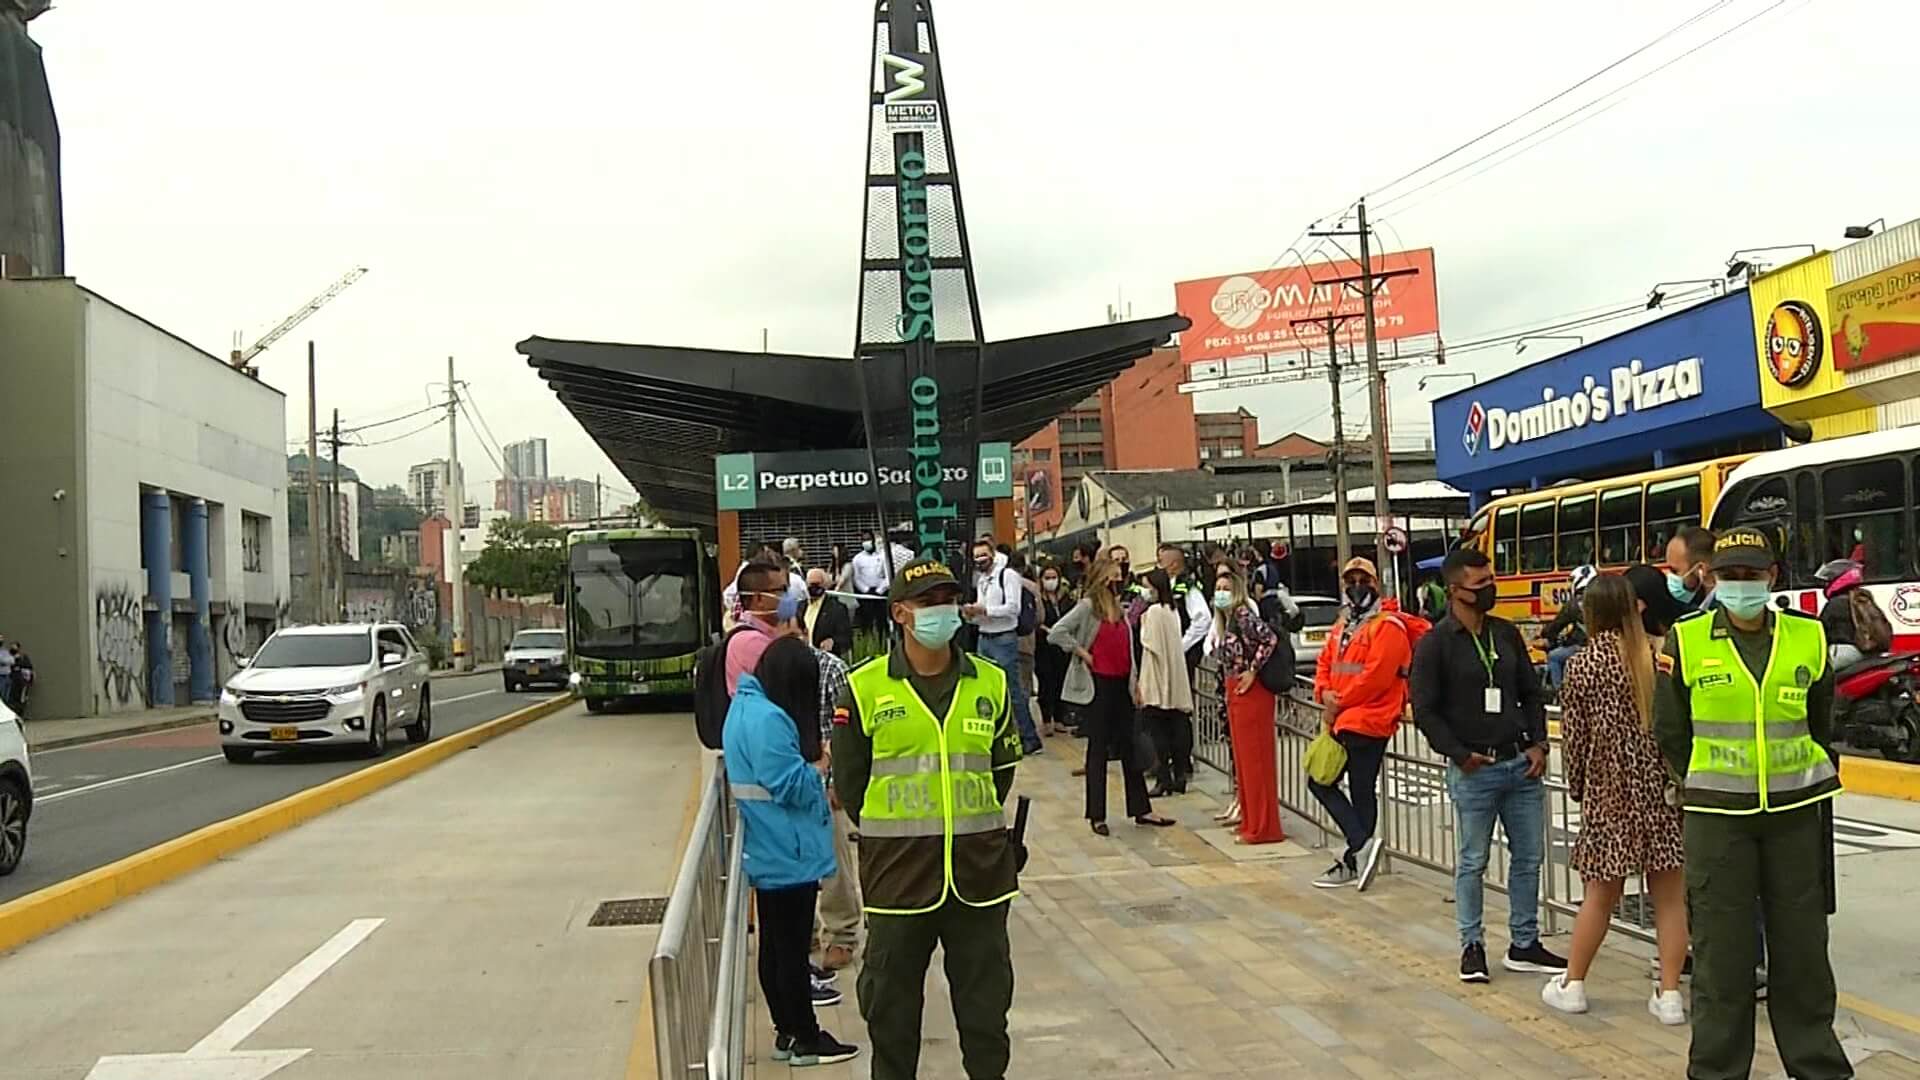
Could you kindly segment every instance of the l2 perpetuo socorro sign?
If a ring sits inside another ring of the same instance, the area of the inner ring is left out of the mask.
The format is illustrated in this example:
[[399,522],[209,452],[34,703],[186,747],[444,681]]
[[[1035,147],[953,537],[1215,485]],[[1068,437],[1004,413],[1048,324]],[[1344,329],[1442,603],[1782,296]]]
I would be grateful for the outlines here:
[[[1605,382],[1589,374],[1578,387],[1564,397],[1551,386],[1543,388],[1541,403],[1511,410],[1495,407],[1484,409],[1485,447],[1489,452],[1567,431],[1604,423],[1627,414],[1648,412],[1659,407],[1701,396],[1703,389],[1702,360],[1694,357],[1647,369],[1639,359],[1611,369]],[[1469,411],[1469,425],[1464,442],[1469,455],[1478,453],[1481,404],[1476,401]]]

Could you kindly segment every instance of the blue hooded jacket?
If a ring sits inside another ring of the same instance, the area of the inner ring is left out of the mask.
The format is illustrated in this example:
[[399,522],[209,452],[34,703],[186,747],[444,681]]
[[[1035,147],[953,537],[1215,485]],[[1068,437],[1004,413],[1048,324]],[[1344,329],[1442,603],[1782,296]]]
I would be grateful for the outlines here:
[[744,830],[744,865],[749,882],[757,889],[776,890],[818,882],[836,873],[831,812],[823,779],[815,767],[803,759],[796,721],[767,697],[759,681],[751,675],[741,676],[723,728],[724,765]]

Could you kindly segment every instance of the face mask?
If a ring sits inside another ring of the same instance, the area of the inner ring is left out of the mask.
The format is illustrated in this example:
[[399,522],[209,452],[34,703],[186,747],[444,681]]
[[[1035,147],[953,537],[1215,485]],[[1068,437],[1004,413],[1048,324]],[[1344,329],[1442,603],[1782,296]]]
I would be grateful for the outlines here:
[[1120,577],[1124,580],[1130,577],[1130,562],[1122,561],[1117,564]]
[[1043,590],[1049,592],[1054,592],[1058,590],[1060,582],[1058,578],[1042,578],[1042,584]]
[[788,595],[782,597],[779,601],[775,611],[775,621],[783,623],[793,620],[799,614],[800,602],[797,598]]
[[822,597],[826,591],[824,585],[810,585],[807,590],[810,597],[817,598]]
[[862,543],[862,549],[864,552],[871,553],[875,550],[875,545],[873,541],[869,540]]
[[1477,589],[1467,590],[1473,594],[1469,605],[1476,611],[1483,614],[1492,611],[1496,604],[1497,596],[1497,588],[1495,584],[1490,583]]
[[1853,532],[1853,539],[1857,542],[1863,542],[1864,538],[1864,533],[1862,529],[1856,528]]
[[1751,619],[1758,616],[1765,610],[1770,594],[1770,584],[1764,581],[1739,581],[1723,580],[1717,585],[1716,594],[1721,605],[1734,615],[1744,619]]
[[992,561],[991,557],[975,557],[974,562],[976,568],[983,572],[991,569]]
[[1687,585],[1684,578],[1668,571],[1665,576],[1668,589],[1674,599],[1684,604],[1690,604],[1693,599],[1695,590]]
[[912,635],[922,645],[930,649],[942,648],[949,644],[961,626],[961,619],[957,605],[947,604],[917,608],[913,616]]
[[1357,583],[1346,587],[1345,595],[1351,607],[1356,610],[1363,610],[1371,606],[1378,594],[1372,585]]
[[1213,593],[1213,605],[1216,609],[1224,611],[1230,609],[1233,605],[1233,593],[1229,590],[1217,590]]

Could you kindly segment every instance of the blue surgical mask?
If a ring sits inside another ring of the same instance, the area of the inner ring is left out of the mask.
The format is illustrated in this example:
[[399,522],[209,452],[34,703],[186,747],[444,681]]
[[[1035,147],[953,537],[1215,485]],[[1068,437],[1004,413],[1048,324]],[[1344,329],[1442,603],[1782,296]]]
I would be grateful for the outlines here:
[[1769,601],[1771,589],[1767,581],[1743,581],[1723,580],[1718,583],[1715,594],[1720,604],[1732,614],[1744,619],[1753,619],[1764,611]]
[[1233,593],[1228,590],[1216,590],[1213,595],[1213,605],[1216,609],[1224,611],[1230,609],[1233,605]]
[[947,604],[917,608],[914,612],[911,632],[920,644],[930,649],[938,649],[948,645],[960,629],[962,622],[957,604]]
[[1684,578],[1669,571],[1665,575],[1667,587],[1674,599],[1684,604],[1691,604],[1695,591],[1686,585]]
[[875,550],[875,545],[873,541],[868,540],[862,542],[862,548],[864,552],[870,553]]

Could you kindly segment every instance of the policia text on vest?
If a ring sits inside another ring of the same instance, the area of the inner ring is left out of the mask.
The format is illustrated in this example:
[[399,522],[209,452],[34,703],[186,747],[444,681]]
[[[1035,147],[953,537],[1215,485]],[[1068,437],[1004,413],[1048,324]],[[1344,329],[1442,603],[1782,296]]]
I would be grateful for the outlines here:
[[[961,588],[944,563],[922,559],[903,567],[890,588],[891,611],[905,632],[890,653],[856,667],[834,717],[833,750],[834,785],[861,835],[859,869],[868,924],[866,952],[856,991],[872,1043],[873,1080],[909,1080],[917,1074],[926,973],[936,945],[942,946],[966,1075],[987,1080],[1005,1078],[1012,1050],[1006,1027],[1015,984],[1007,924],[1009,903],[1017,894],[1018,847],[1009,835],[1003,810],[1023,748],[1010,708],[1007,673],[992,663],[949,644]],[[925,643],[911,633],[923,617],[946,630]]]
[[[1674,624],[1659,660],[1655,699],[1655,737],[1680,786],[1694,962],[1692,1039],[1688,1076],[1709,1080],[1750,1075],[1754,1047],[1756,967],[1767,967],[1768,1012],[1777,1046],[1791,1076],[1835,1080],[1853,1075],[1833,1028],[1837,993],[1828,954],[1827,920],[1832,882],[1831,818],[1826,803],[1841,787],[1829,745],[1833,684],[1824,632],[1817,619],[1792,612],[1766,610],[1747,628],[1723,608],[1687,616]],[[1765,958],[1754,933],[1756,905],[1764,921]],[[1721,545],[1752,530],[1732,530]]]

